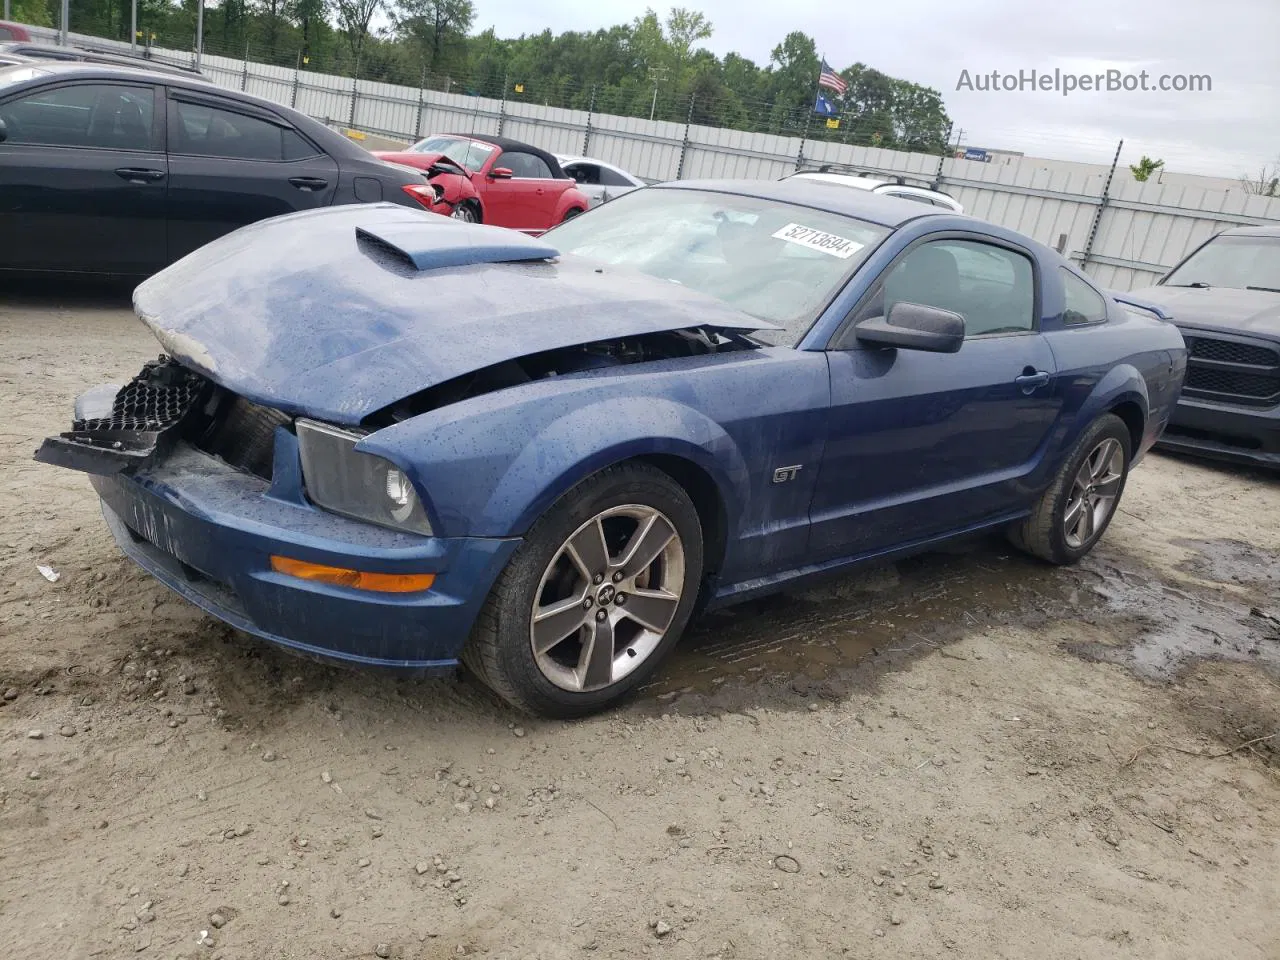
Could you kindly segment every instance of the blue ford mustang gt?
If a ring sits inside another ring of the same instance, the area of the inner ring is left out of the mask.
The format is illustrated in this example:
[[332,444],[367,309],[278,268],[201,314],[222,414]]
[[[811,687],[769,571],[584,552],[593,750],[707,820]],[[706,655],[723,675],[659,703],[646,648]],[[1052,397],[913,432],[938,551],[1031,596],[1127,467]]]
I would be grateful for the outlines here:
[[121,550],[182,596],[237,628],[309,656],[437,674],[464,664],[510,703],[541,715],[578,716],[613,703],[653,672],[699,607],[720,606],[985,528],[1004,528],[1016,545],[1056,565],[1078,561],[1100,538],[1114,513],[1131,467],[1159,437],[1179,396],[1187,355],[1177,328],[1117,302],[1054,252],[1012,232],[966,217],[818,181],[680,182],[634,192],[536,238],[387,205],[330,208],[263,221],[212,242],[139,286],[134,305],[165,351],[126,385],[94,388],[77,400],[72,430],[45,441],[36,458],[89,473]]

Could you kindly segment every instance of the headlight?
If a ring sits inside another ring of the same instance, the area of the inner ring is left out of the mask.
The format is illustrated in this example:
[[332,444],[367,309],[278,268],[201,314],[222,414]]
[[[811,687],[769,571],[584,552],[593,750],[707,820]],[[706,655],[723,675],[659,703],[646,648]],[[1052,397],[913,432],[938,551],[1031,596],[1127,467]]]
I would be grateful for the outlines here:
[[298,419],[296,425],[303,475],[307,495],[318,506],[335,513],[388,527],[431,536],[432,530],[417,494],[407,476],[393,464],[382,458],[353,449],[362,435],[310,420]]

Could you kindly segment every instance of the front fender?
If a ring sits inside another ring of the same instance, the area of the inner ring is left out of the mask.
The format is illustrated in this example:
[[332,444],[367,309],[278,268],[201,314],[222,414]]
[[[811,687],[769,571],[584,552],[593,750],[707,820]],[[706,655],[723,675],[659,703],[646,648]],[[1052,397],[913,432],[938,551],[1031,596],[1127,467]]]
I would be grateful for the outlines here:
[[[724,502],[730,530],[737,526],[739,507],[747,497],[749,470],[735,441],[717,424],[695,409],[671,400],[632,396],[609,399],[578,408],[546,425],[540,432],[529,438],[495,488],[479,520],[482,527],[497,529],[509,525],[506,535],[523,535],[538,517],[560,497],[589,476],[624,460],[649,455],[671,455],[690,461],[706,472],[714,481]],[[608,425],[608,436],[601,436],[601,424]]]

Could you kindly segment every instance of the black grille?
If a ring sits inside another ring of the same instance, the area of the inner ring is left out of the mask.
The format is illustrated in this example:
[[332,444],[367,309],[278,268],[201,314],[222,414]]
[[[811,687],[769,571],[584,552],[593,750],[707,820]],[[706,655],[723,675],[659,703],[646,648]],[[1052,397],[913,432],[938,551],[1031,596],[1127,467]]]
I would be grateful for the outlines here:
[[115,396],[110,416],[74,421],[73,431],[79,433],[97,433],[105,431],[141,431],[158,432],[176,423],[191,409],[208,381],[162,356],[156,361],[147,363],[139,374]]
[[1280,401],[1280,345],[1241,337],[1223,337],[1204,335],[1195,330],[1183,332],[1189,355],[1188,367],[1183,389],[1185,394],[1224,403],[1255,407],[1273,406]]
[[1273,366],[1280,364],[1280,353],[1273,349],[1257,345],[1203,337],[1185,337],[1191,358],[1246,365]]
[[275,427],[290,424],[290,417],[278,410],[257,404],[237,395],[225,393],[211,422],[193,442],[199,448],[222,459],[230,465],[268,480],[272,477]]
[[1228,395],[1235,397],[1257,401],[1270,399],[1280,393],[1280,376],[1192,366],[1188,371],[1184,389]]

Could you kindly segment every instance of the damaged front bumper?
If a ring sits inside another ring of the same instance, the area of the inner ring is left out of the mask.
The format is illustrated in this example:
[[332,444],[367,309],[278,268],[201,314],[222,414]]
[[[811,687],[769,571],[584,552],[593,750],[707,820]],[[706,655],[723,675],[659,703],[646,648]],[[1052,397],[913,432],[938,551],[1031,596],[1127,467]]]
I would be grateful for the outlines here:
[[[424,537],[350,520],[316,508],[305,497],[295,435],[285,426],[276,426],[270,481],[233,465],[190,444],[173,423],[162,429],[112,436],[85,429],[91,419],[79,414],[101,412],[112,390],[102,387],[77,401],[77,428],[42,445],[38,459],[89,473],[109,528],[123,552],[172,590],[229,625],[304,656],[353,664],[394,668],[427,675],[452,673],[481,606],[519,541],[514,539]],[[298,578],[272,570],[272,556],[377,573],[436,575],[430,590],[403,594],[379,593]]]

